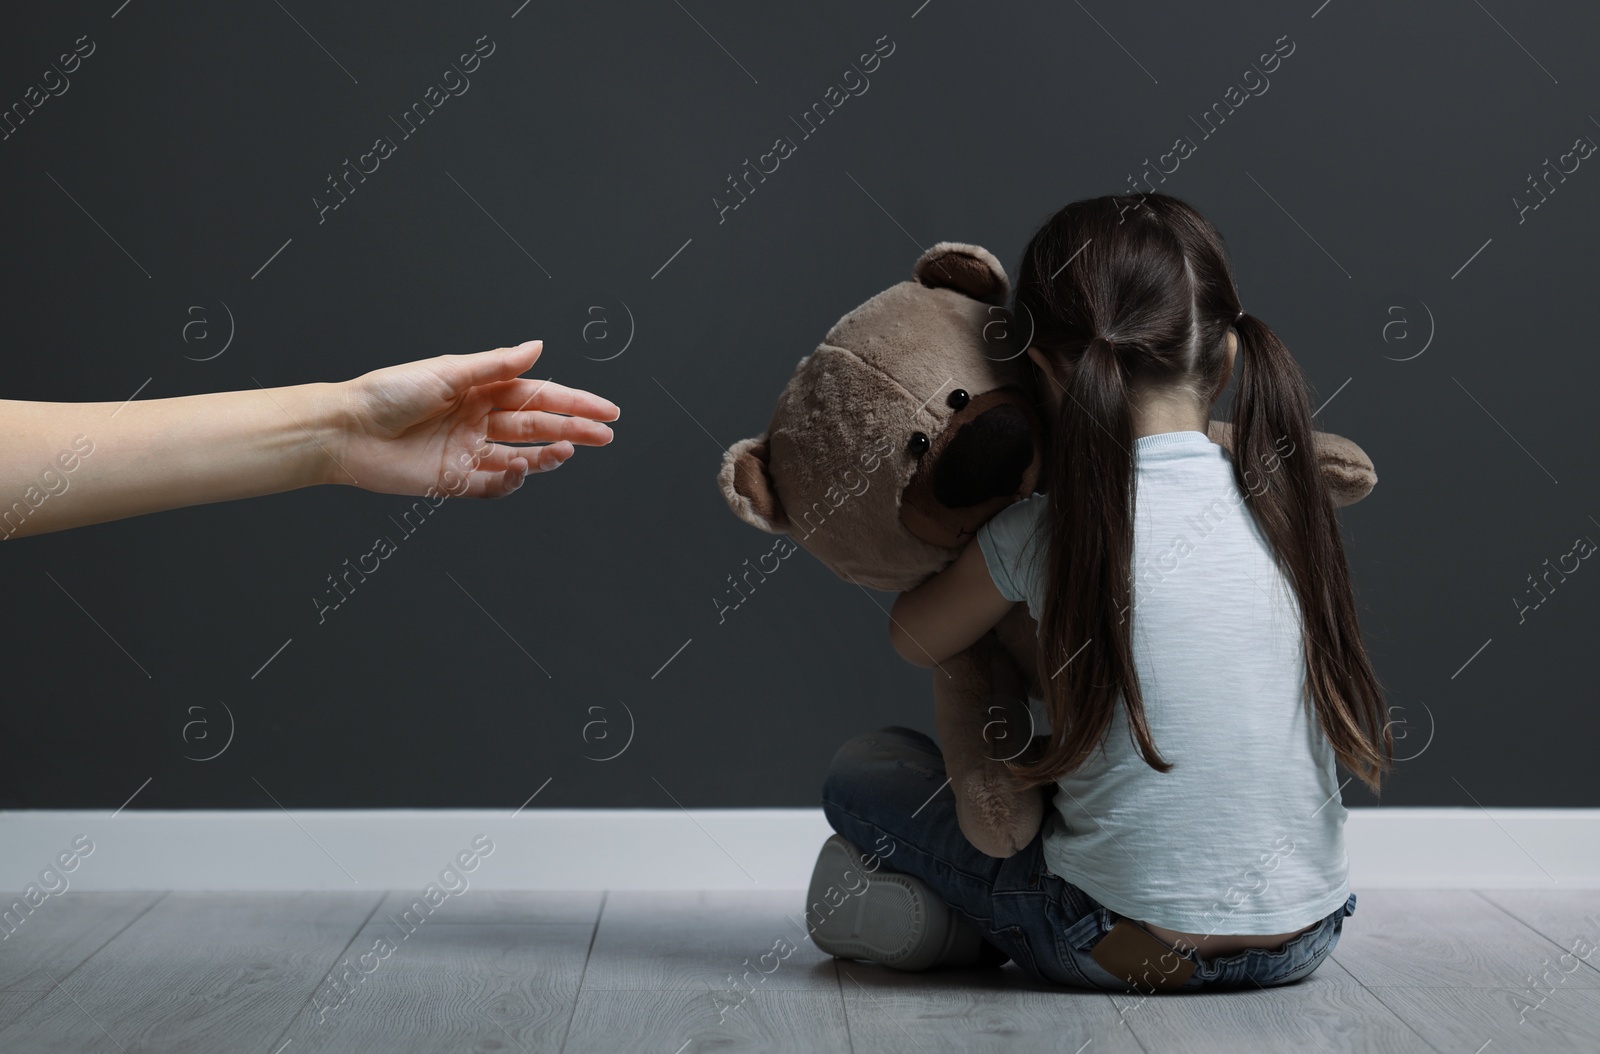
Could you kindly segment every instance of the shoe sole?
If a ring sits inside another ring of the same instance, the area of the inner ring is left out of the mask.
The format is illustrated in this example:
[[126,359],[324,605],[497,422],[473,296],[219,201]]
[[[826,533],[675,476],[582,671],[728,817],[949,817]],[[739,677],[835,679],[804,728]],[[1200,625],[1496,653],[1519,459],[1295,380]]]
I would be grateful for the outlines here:
[[951,960],[975,959],[981,940],[976,931],[960,924],[953,911],[922,881],[907,874],[866,869],[857,847],[835,834],[822,847],[808,888],[806,913],[812,926],[811,937],[818,948],[834,957],[870,960],[899,970],[924,970]]

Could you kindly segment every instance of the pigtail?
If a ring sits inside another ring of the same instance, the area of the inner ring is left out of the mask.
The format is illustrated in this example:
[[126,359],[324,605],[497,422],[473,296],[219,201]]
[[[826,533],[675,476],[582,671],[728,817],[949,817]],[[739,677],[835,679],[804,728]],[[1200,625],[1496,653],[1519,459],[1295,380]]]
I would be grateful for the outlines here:
[[1235,402],[1233,471],[1237,483],[1281,567],[1296,591],[1303,620],[1307,699],[1339,761],[1376,793],[1382,776],[1392,765],[1393,744],[1380,688],[1360,637],[1349,572],[1333,504],[1317,464],[1307,385],[1290,352],[1264,322],[1243,314],[1235,326],[1240,338],[1241,380]]
[[1047,593],[1039,636],[1039,675],[1052,721],[1048,745],[1033,763],[1014,765],[1014,772],[1029,784],[1051,782],[1074,770],[1104,738],[1121,694],[1127,709],[1131,732],[1145,761],[1163,773],[1172,767],[1157,752],[1145,717],[1131,643],[1133,516],[1135,498],[1133,468],[1134,433],[1128,373],[1111,340],[1096,337],[1083,352],[1066,383],[1060,411],[1050,431],[1048,543],[1045,556],[1048,580],[1056,585]]

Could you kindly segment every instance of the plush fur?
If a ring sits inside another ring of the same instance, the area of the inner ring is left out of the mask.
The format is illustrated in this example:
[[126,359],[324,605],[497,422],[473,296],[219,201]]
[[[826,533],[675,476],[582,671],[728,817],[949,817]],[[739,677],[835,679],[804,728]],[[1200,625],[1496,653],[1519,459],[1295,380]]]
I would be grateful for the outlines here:
[[[1031,335],[1018,331],[1004,306],[1010,284],[997,258],[978,246],[944,242],[922,254],[911,280],[882,291],[840,319],[813,353],[800,360],[762,435],[738,442],[726,452],[717,480],[733,513],[764,531],[788,534],[843,579],[884,591],[908,590],[952,562],[986,520],[1039,485],[1042,430],[1025,346]],[[1031,842],[1043,817],[1043,793],[1022,788],[1005,763],[1025,750],[1033,734],[1024,698],[1039,693],[1035,658],[1037,625],[1020,603],[983,640],[933,670],[936,728],[953,788],[961,830],[976,847],[992,856],[1007,857]],[[1372,463],[1354,442],[1318,432],[1316,454],[1337,505],[1366,497],[1377,481]],[[1211,438],[1231,449],[1231,426],[1213,421]]]

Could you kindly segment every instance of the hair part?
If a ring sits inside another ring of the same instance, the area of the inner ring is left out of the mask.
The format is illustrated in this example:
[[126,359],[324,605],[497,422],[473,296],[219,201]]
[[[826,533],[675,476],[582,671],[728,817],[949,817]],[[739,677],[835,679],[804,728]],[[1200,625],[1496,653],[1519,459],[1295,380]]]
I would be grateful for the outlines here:
[[[1047,594],[1039,632],[1039,666],[1053,727],[1041,754],[1011,767],[1030,784],[1049,783],[1075,771],[1106,737],[1120,696],[1133,742],[1147,764],[1164,773],[1173,767],[1158,753],[1146,717],[1132,648],[1135,396],[1154,390],[1186,390],[1205,406],[1230,374],[1226,334],[1237,332],[1242,371],[1234,406],[1233,474],[1247,505],[1296,595],[1302,619],[1307,702],[1340,762],[1375,792],[1392,763],[1393,744],[1380,687],[1361,640],[1350,579],[1332,501],[1317,465],[1307,386],[1293,356],[1266,324],[1242,311],[1221,234],[1190,205],[1166,194],[1108,196],[1072,202],[1053,215],[1031,238],[1018,269],[1016,305],[1034,318],[1034,344],[1044,354],[1063,393],[1048,436],[1043,476],[1048,494]],[[1274,470],[1259,474],[1246,466],[1269,464]]]

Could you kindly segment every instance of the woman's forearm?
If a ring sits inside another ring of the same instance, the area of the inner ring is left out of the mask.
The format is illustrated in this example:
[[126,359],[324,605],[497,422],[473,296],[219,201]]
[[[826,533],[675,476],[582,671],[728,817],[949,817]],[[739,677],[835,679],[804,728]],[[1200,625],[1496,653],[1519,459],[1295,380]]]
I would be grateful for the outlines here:
[[336,462],[342,416],[339,384],[304,385],[122,403],[55,403],[0,400],[0,540],[95,523],[183,506],[269,494],[336,480],[343,474]]

